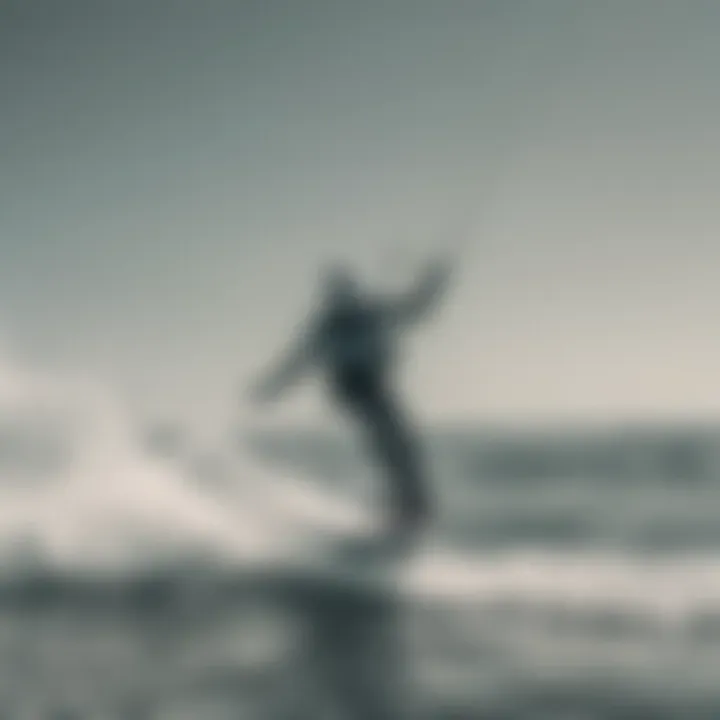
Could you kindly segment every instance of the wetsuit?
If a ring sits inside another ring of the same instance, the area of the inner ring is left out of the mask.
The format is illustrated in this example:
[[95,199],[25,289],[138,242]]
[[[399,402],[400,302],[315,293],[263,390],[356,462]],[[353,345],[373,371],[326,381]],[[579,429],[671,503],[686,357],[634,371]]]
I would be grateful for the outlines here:
[[361,424],[371,452],[388,474],[391,512],[395,524],[414,527],[425,519],[429,511],[427,487],[423,477],[420,449],[408,419],[401,410],[392,385],[392,370],[393,362],[392,341],[385,311],[368,303],[361,303],[354,307],[329,312],[320,323],[318,338],[319,359],[324,368],[331,393],[338,403]]
[[450,265],[446,262],[432,264],[414,290],[400,299],[379,302],[346,288],[333,298],[278,366],[273,368],[255,388],[255,399],[266,400],[275,398],[310,367],[321,366],[333,398],[362,426],[372,454],[387,473],[394,527],[400,529],[415,529],[428,517],[430,505],[419,445],[409,420],[401,410],[392,386],[393,352],[398,333],[428,315],[447,281]]

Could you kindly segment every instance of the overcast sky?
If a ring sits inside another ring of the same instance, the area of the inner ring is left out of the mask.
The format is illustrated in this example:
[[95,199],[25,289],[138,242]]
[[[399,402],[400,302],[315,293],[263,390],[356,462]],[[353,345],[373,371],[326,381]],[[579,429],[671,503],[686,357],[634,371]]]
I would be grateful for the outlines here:
[[[42,363],[106,377],[143,417],[177,417],[203,424],[227,417],[241,382],[278,350],[312,301],[317,265],[330,255],[350,258],[373,277],[397,248],[425,251],[452,242],[473,223],[474,248],[439,320],[414,346],[407,383],[415,407],[427,417],[626,416],[630,414],[690,414],[720,410],[720,243],[716,236],[720,223],[720,5],[710,0],[365,0],[353,3],[334,0],[5,0],[0,6],[0,316],[18,351]],[[298,394],[290,413],[312,413],[317,403],[311,388]]]

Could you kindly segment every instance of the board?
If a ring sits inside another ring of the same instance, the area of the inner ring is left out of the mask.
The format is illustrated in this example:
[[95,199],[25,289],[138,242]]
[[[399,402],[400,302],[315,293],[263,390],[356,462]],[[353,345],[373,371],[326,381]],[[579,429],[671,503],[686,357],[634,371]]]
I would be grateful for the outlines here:
[[383,518],[384,510],[342,490],[345,484],[339,481],[337,489],[315,482],[307,475],[279,472],[249,458],[245,458],[238,474],[246,491],[237,507],[245,514],[252,507],[250,522],[267,530],[262,535],[273,555],[270,566],[264,562],[266,574],[289,586],[345,590],[363,593],[414,595],[418,589],[418,580],[426,586],[433,582],[427,574],[427,563],[434,564],[434,543],[428,534],[400,541],[390,534]]
[[412,563],[415,556],[419,551],[419,545],[411,542],[397,543],[384,534],[356,535],[325,537],[304,552],[302,558],[286,566],[285,571],[300,584],[327,591],[338,590],[364,595],[370,594],[389,597],[406,593],[405,571]]

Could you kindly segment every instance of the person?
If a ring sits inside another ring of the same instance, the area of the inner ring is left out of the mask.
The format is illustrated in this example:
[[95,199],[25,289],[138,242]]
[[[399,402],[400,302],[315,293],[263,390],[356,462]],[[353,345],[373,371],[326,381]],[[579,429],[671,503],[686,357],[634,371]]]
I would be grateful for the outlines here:
[[417,435],[398,397],[394,380],[399,336],[403,331],[428,317],[446,288],[453,264],[448,258],[433,261],[407,293],[395,298],[380,297],[364,291],[347,270],[341,267],[334,267],[326,274],[321,306],[286,355],[251,387],[251,399],[258,404],[276,400],[311,369],[320,370],[330,394],[337,404],[359,423],[371,452],[386,472],[390,494],[390,528],[405,536],[421,529],[431,518],[431,502]]

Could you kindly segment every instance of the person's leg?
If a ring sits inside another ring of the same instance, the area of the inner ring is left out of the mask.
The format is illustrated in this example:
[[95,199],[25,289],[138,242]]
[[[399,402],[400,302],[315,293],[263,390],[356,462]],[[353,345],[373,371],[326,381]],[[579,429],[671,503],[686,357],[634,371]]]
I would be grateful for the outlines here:
[[430,510],[428,492],[420,448],[409,423],[401,414],[396,405],[388,398],[374,398],[365,404],[363,418],[372,448],[374,454],[388,476],[392,518],[394,523],[403,528],[415,529],[427,521]]

